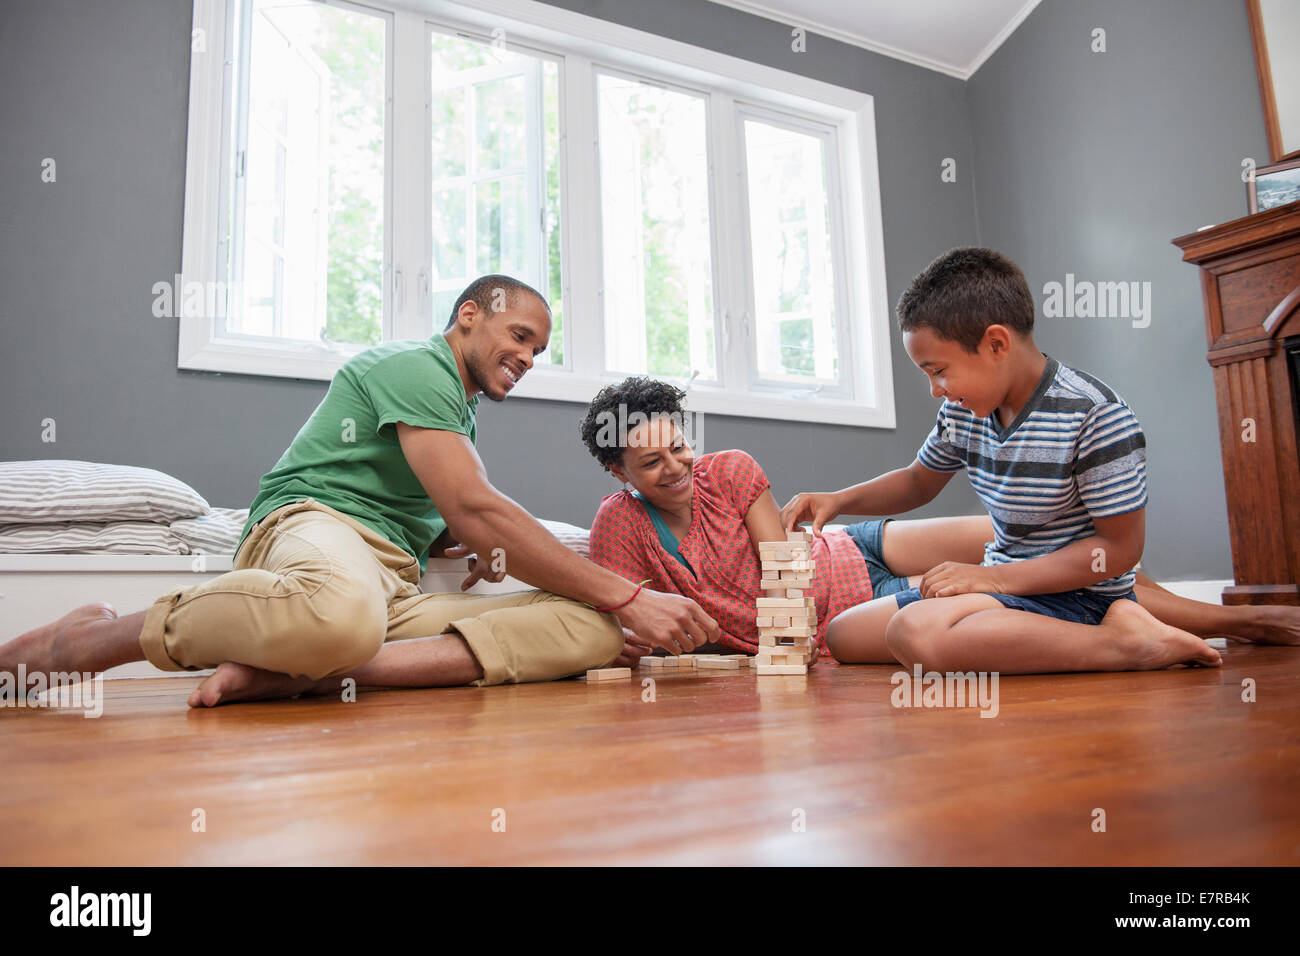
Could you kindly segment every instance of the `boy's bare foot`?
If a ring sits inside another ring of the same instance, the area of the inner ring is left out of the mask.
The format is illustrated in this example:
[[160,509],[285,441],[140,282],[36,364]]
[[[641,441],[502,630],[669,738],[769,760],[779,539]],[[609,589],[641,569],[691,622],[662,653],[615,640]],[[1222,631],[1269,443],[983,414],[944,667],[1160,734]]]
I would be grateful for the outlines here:
[[1133,670],[1149,670],[1166,668],[1178,664],[1216,667],[1222,664],[1220,653],[1193,634],[1160,622],[1136,602],[1122,599],[1111,604],[1100,625],[1115,630],[1129,651],[1126,656],[1129,663],[1124,669]]
[[1300,646],[1300,607],[1276,605],[1245,606],[1248,617],[1248,623],[1239,634],[1226,635],[1229,639],[1239,642],[1295,646]]
[[81,669],[86,653],[89,635],[102,624],[117,619],[117,613],[111,605],[100,601],[78,607],[57,620],[29,631],[0,646],[0,671],[15,673],[20,662],[31,672],[73,671]]
[[287,698],[313,692],[324,682],[305,677],[295,677],[234,662],[223,662],[188,698],[189,707],[211,707],[233,702]]

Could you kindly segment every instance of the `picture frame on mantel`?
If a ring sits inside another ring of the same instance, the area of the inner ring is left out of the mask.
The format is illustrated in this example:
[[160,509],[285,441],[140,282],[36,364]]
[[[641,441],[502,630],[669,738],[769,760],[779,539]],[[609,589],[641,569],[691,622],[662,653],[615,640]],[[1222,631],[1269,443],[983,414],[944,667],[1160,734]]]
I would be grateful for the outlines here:
[[1300,200],[1300,156],[1283,162],[1256,168],[1251,176],[1247,177],[1246,189],[1249,215]]
[[1295,0],[1245,0],[1249,20],[1271,163],[1277,164],[1292,158],[1300,158],[1300,3]]

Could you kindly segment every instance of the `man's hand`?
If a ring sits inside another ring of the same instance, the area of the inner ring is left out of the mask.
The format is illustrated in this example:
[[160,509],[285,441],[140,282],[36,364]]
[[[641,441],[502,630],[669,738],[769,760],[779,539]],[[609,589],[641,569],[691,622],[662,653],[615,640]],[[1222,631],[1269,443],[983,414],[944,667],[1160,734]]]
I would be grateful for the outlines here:
[[659,592],[643,588],[632,601],[615,612],[624,628],[633,632],[641,645],[662,648],[672,655],[688,653],[701,645],[717,640],[720,627],[694,601],[678,595]]
[[640,638],[633,632],[624,627],[624,636],[625,642],[623,652],[607,667],[624,667],[637,668],[641,658],[649,655],[653,652],[653,648],[640,642]]
[[507,576],[504,571],[499,572],[492,570],[489,562],[478,558],[476,554],[471,553],[467,545],[457,544],[446,549],[443,556],[447,558],[453,558],[467,557],[469,574],[461,585],[461,591],[468,591],[478,580],[485,580],[494,583],[499,583]]
[[918,588],[923,598],[946,597],[971,593],[1003,593],[997,568],[956,562],[944,562],[927,571],[923,576]]
[[780,517],[783,528],[788,531],[794,530],[802,521],[812,521],[812,534],[818,536],[822,535],[822,526],[839,515],[841,510],[838,493],[798,493],[783,507]]

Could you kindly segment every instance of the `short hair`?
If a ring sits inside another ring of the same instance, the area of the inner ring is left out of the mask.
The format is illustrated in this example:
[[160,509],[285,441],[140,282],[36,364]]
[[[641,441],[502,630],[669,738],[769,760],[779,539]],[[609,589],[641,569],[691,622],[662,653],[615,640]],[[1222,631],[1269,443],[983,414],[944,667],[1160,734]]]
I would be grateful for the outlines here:
[[550,313],[549,304],[544,296],[526,283],[502,274],[489,274],[477,278],[466,287],[455,302],[444,330],[448,331],[454,326],[460,308],[468,301],[474,301],[480,310],[487,312],[494,311],[493,307],[500,295],[499,290],[504,290],[507,305],[513,303],[520,292],[525,292],[537,298]]
[[[657,415],[669,415],[679,423],[683,420],[685,392],[669,383],[643,376],[634,376],[602,388],[590,403],[585,417],[580,425],[581,438],[593,457],[609,472],[611,464],[620,463],[627,445],[626,425],[630,421],[639,424],[641,419],[649,420]],[[619,424],[620,428],[614,436],[609,436],[610,424]],[[620,407],[626,409],[620,416]]]
[[1034,300],[1022,271],[1008,258],[988,248],[964,247],[954,249],[938,257],[913,279],[899,300],[897,307],[899,329],[904,332],[928,327],[942,338],[958,342],[969,352],[976,352],[987,328],[994,324],[1004,325],[1023,335],[1032,335],[1036,310]]

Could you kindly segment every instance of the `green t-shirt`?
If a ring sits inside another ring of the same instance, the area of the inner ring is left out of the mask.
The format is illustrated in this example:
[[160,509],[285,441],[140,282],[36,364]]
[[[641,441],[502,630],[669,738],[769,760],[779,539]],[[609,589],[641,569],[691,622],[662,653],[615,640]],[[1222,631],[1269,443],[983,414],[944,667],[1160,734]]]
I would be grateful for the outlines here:
[[310,497],[359,521],[417,558],[421,575],[426,571],[429,548],[447,525],[407,462],[398,441],[394,422],[461,433],[476,442],[477,396],[467,401],[454,356],[441,333],[426,340],[392,341],[353,356],[334,376],[325,396],[271,471],[263,475],[240,539],[240,545],[256,522],[281,506]]

